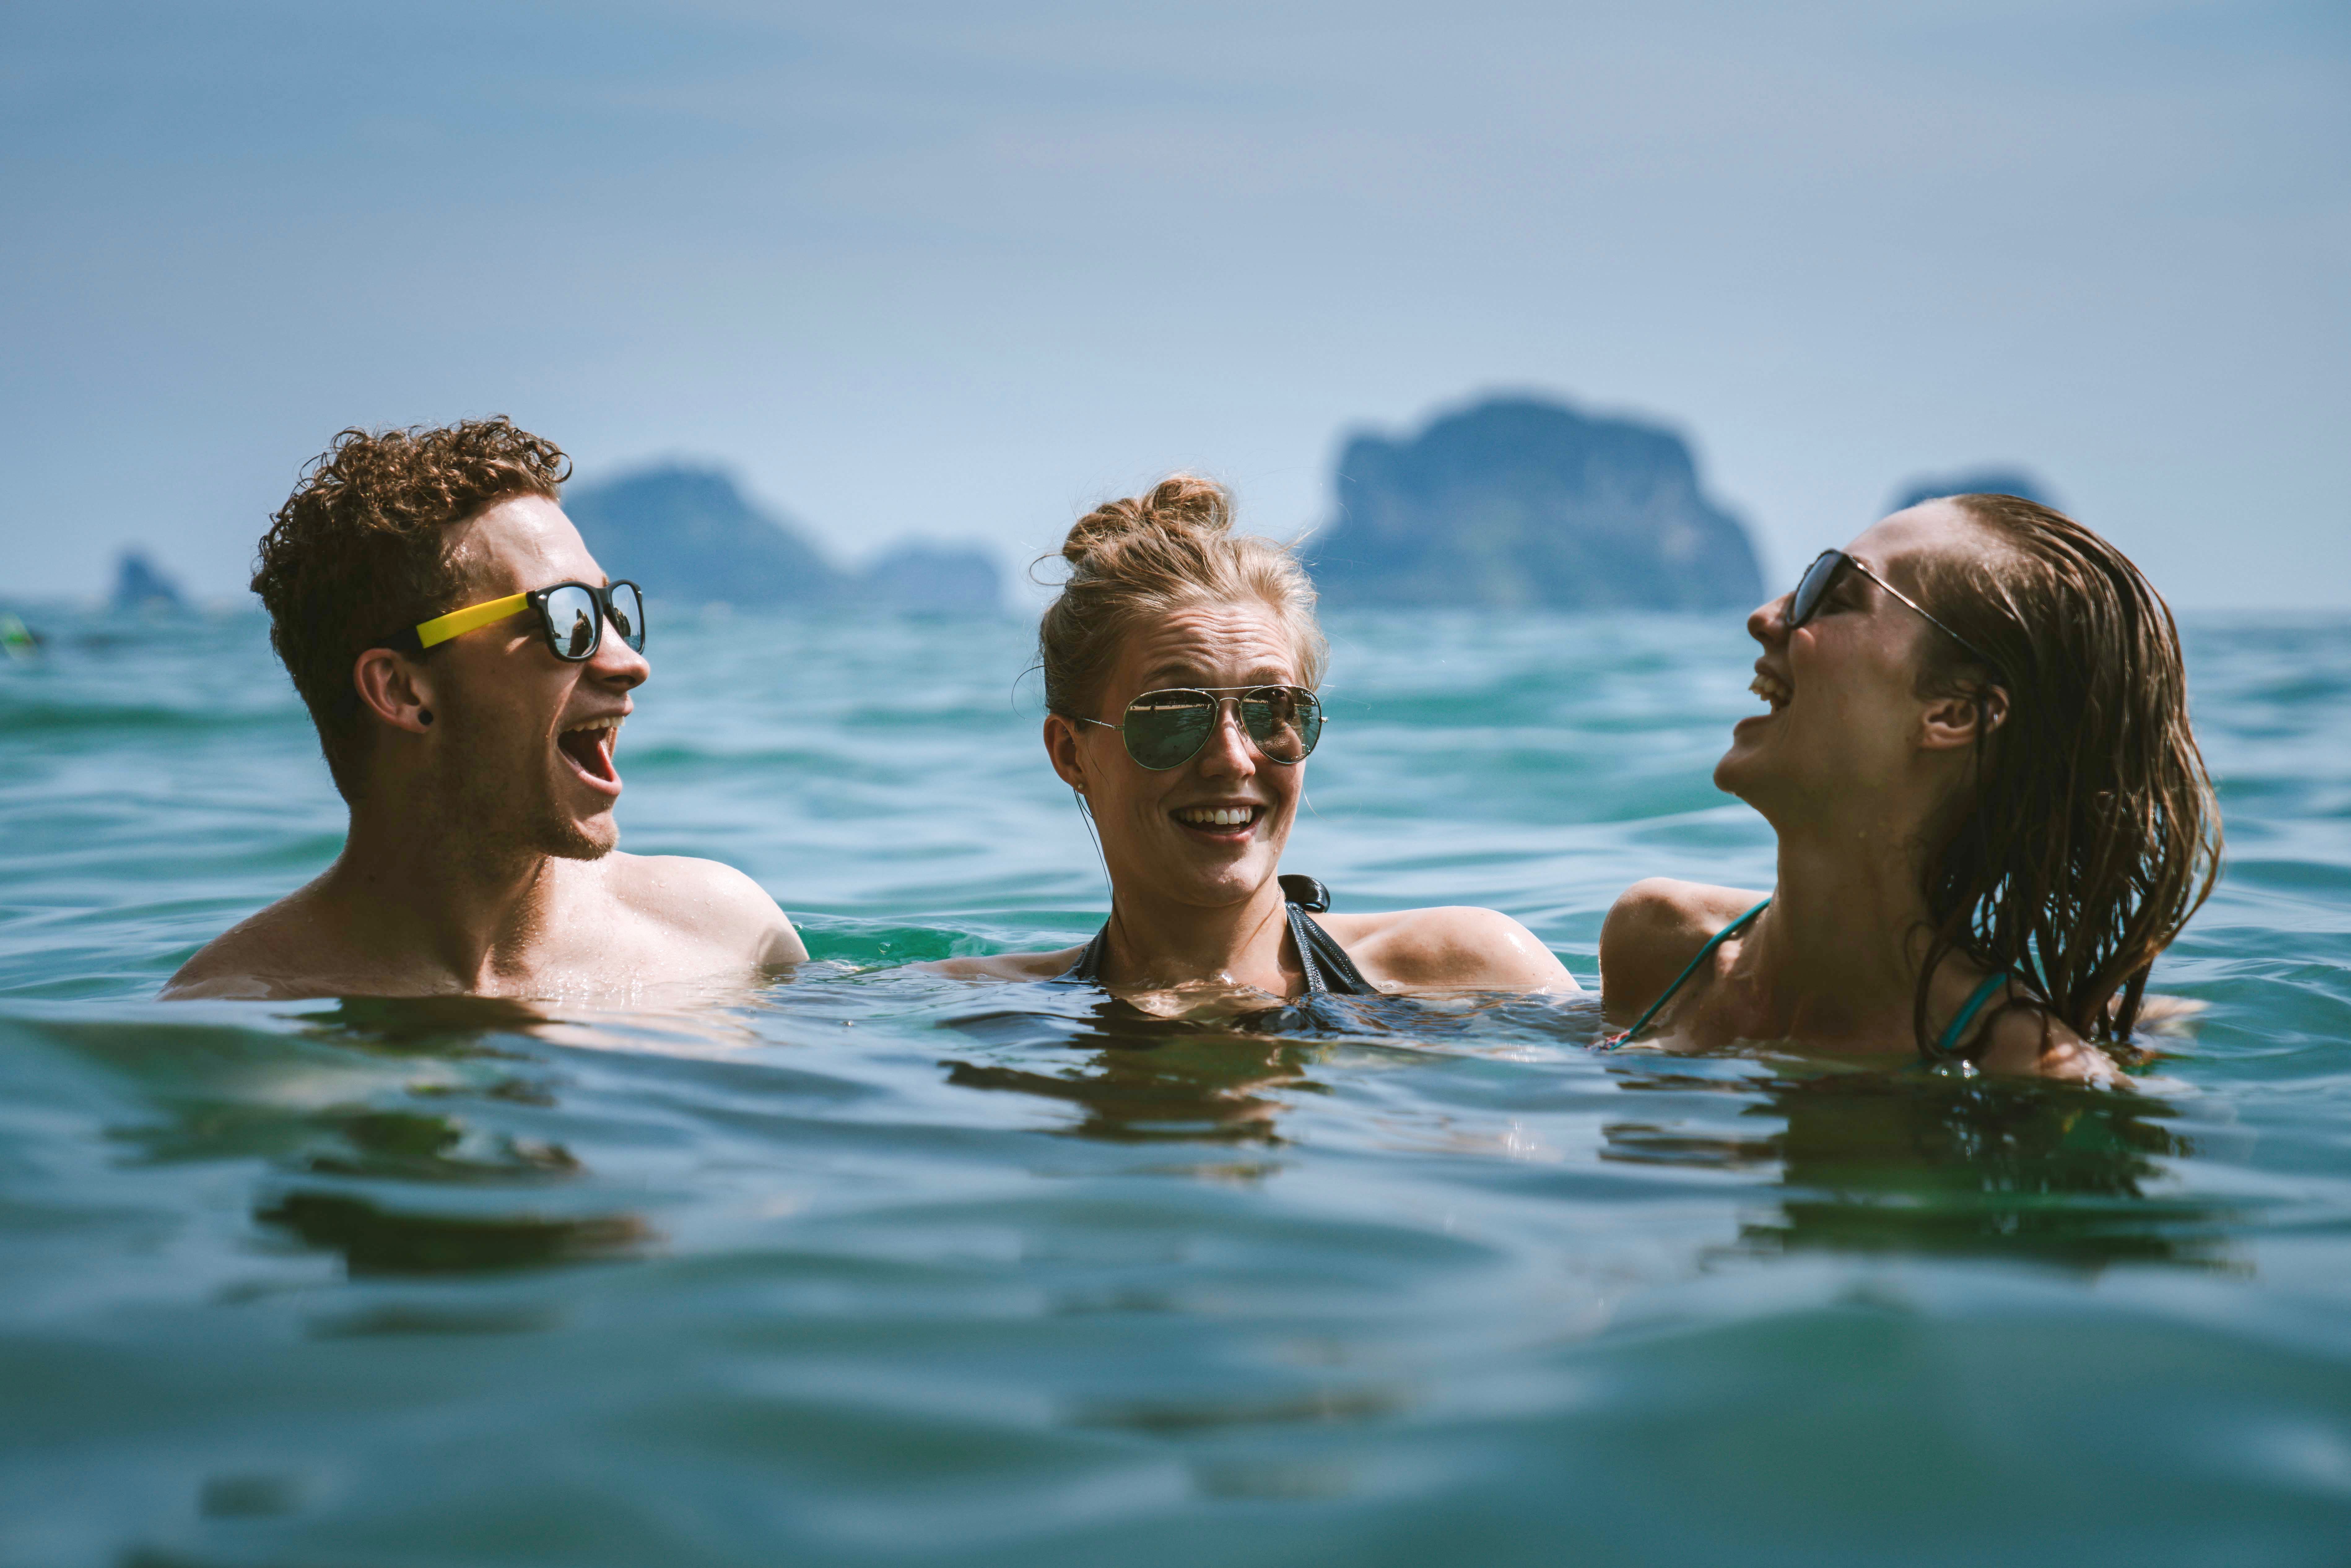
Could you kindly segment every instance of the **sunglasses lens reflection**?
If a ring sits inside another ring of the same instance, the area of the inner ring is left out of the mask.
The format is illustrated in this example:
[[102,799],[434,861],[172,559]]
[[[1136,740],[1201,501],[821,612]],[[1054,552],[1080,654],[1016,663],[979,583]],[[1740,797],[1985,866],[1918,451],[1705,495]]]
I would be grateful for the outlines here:
[[1829,550],[1818,557],[1803,574],[1792,599],[1787,622],[1791,630],[1802,625],[1817,609],[1844,560],[1842,551]]
[[[1121,728],[1128,753],[1140,766],[1158,771],[1177,767],[1196,756],[1215,730],[1220,716],[1220,704],[1213,695],[1202,691],[1172,690],[1146,694],[1127,707]],[[1322,719],[1318,700],[1301,687],[1257,687],[1243,694],[1238,702],[1241,724],[1262,754],[1277,763],[1294,764],[1311,753],[1318,740]]]
[[551,591],[544,601],[544,616],[558,655],[570,661],[585,660],[593,654],[598,642],[598,608],[595,599],[585,588],[576,585],[565,585]]
[[632,650],[642,652],[646,638],[642,598],[635,585],[624,582],[614,584],[609,591],[612,620],[615,627]]
[[1130,756],[1143,767],[1159,771],[1178,766],[1199,751],[1217,721],[1217,706],[1214,698],[1201,692],[1170,691],[1146,694],[1128,706],[1121,727]]
[[1292,687],[1266,687],[1245,694],[1239,706],[1245,727],[1264,755],[1276,762],[1295,764],[1311,753],[1319,738],[1322,718],[1318,700],[1310,693]]

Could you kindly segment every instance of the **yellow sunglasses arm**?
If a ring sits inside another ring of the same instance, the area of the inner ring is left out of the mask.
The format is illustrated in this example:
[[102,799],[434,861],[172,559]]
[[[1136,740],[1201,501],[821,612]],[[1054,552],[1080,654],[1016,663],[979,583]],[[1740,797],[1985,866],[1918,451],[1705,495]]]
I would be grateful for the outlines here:
[[528,609],[528,596],[526,592],[516,594],[465,608],[419,624],[414,629],[420,647],[428,648],[477,628],[509,617]]

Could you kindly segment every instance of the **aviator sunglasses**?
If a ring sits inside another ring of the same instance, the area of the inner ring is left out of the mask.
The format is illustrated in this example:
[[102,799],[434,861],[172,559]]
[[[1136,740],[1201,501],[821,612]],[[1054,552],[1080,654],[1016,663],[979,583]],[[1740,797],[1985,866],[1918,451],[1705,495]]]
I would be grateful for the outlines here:
[[1118,725],[1071,714],[1062,716],[1080,723],[1119,730],[1130,758],[1147,770],[1165,770],[1183,765],[1199,753],[1220,725],[1225,703],[1235,704],[1241,727],[1266,759],[1288,767],[1302,762],[1316,747],[1323,721],[1320,702],[1312,692],[1291,685],[1249,687],[1181,688],[1146,692],[1129,703]]
[[1790,632],[1798,629],[1813,617],[1844,568],[1850,568],[1919,614],[1999,675],[2001,664],[1905,593],[1893,587],[1860,561],[1836,548],[1823,551],[1805,570],[1791,598],[1785,623]]
[[600,649],[603,625],[608,620],[632,651],[642,652],[646,636],[642,591],[625,579],[602,587],[579,582],[566,582],[466,607],[404,630],[392,643],[419,653],[468,632],[531,611],[537,612],[550,651],[560,660],[578,663],[591,659]]

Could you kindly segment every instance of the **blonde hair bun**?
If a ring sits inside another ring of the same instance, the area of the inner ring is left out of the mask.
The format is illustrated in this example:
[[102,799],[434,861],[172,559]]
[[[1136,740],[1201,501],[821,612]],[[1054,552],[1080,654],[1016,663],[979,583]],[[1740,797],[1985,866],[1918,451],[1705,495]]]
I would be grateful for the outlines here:
[[1079,519],[1070,529],[1060,554],[1073,566],[1081,565],[1101,550],[1113,549],[1138,535],[1168,534],[1229,535],[1235,512],[1229,491],[1215,481],[1187,474],[1176,474],[1157,484],[1147,495],[1106,503]]
[[1057,596],[1040,620],[1039,657],[1050,711],[1085,716],[1130,628],[1147,617],[1201,603],[1262,603],[1287,628],[1297,653],[1300,678],[1309,687],[1319,685],[1328,649],[1315,615],[1315,591],[1292,548],[1261,537],[1234,533],[1234,500],[1226,486],[1202,476],[1177,473],[1144,495],[1105,503],[1072,525],[1060,552],[1069,568]]

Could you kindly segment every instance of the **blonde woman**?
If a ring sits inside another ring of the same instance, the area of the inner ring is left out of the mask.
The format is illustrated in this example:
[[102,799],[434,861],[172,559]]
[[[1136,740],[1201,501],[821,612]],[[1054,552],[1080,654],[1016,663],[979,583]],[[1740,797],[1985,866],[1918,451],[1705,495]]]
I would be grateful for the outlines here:
[[1039,651],[1048,706],[1042,737],[1050,763],[1091,816],[1113,886],[1111,915],[1093,941],[1073,949],[946,961],[935,967],[963,977],[1092,983],[1161,1012],[1420,990],[1573,991],[1578,988],[1558,959],[1517,921],[1489,909],[1452,907],[1332,915],[1312,878],[1280,876],[1279,865],[1322,726],[1318,689],[1327,653],[1307,575],[1288,548],[1233,531],[1230,496],[1215,483],[1178,475],[1142,497],[1108,504],[1077,521],[1062,548],[1069,576],[1040,623]]

